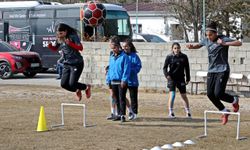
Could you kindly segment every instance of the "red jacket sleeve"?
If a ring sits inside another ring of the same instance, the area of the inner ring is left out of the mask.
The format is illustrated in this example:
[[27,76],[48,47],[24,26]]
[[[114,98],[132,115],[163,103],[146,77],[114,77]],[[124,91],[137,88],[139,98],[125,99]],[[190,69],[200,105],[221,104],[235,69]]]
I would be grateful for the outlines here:
[[48,48],[52,50],[53,51],[57,51],[58,47],[56,46],[52,46],[52,43],[50,43],[49,45],[48,43]]
[[73,42],[69,40],[67,42],[68,45],[76,50],[81,51],[83,50],[83,48],[82,44],[78,44],[80,45],[73,43],[75,42]]

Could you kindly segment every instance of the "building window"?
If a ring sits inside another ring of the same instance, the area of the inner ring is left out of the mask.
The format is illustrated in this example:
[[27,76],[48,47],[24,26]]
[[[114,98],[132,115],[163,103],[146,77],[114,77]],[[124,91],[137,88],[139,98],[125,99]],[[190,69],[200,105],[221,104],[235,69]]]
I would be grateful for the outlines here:
[[[142,24],[138,24],[138,33],[142,33]],[[132,29],[133,33],[136,33],[136,24],[132,24]]]

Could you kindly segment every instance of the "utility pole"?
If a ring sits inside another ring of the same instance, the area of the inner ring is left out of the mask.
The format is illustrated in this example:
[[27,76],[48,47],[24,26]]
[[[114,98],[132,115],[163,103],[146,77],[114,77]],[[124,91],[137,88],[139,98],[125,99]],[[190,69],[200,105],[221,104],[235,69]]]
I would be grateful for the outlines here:
[[205,8],[205,0],[203,0],[203,23],[202,27],[203,33],[201,38],[204,38],[205,37],[206,27],[206,21]]
[[136,32],[138,35],[138,0],[136,0]]

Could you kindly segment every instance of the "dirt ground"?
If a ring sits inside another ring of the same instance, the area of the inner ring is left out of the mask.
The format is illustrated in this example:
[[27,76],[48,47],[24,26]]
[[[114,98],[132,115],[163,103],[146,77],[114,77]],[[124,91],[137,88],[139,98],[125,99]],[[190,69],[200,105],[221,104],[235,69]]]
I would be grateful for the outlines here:
[[[139,118],[134,121],[130,121],[123,123],[105,120],[110,113],[109,104],[109,95],[107,89],[94,89],[91,100],[87,102],[85,98],[81,103],[86,103],[87,109],[87,123],[89,127],[83,129],[82,122],[82,109],[75,107],[65,107],[65,126],[62,128],[51,128],[51,125],[60,123],[60,103],[80,103],[74,100],[74,94],[66,91],[58,87],[33,85],[35,86],[27,85],[23,86],[19,85],[5,85],[1,84],[0,89],[0,150],[20,150],[39,149],[43,150],[47,149],[60,150],[64,149],[89,150],[135,150],[150,149],[156,145],[172,144],[177,141],[183,142],[186,140],[193,140],[196,144],[183,147],[178,149],[207,150],[226,150],[230,149],[245,150],[249,149],[250,145],[250,101],[246,98],[241,98],[240,101],[241,122],[240,135],[249,139],[236,141],[236,129],[237,117],[231,115],[228,124],[224,126],[220,124],[220,115],[209,115],[208,128],[208,137],[200,139],[198,136],[204,134],[203,119],[203,114],[204,110],[215,110],[214,106],[210,102],[205,95],[188,95],[192,109],[193,119],[186,119],[182,102],[178,93],[175,102],[175,109],[176,119],[168,119],[166,108],[166,93],[151,93],[139,92]],[[47,125],[50,131],[44,132],[36,132],[40,108],[40,106],[44,106]],[[231,109],[231,104],[225,105]]]

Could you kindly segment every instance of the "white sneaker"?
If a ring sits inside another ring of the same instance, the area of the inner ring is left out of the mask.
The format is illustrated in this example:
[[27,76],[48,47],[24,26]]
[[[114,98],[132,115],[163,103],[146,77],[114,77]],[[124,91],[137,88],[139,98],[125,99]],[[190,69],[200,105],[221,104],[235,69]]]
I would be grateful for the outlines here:
[[138,117],[138,115],[136,114],[134,114],[134,119],[133,120],[137,119]]
[[176,118],[174,114],[175,113],[172,113],[168,115],[168,118]]
[[134,113],[130,113],[129,116],[129,120],[134,120],[139,117],[138,116],[138,115]]
[[135,115],[134,113],[130,112],[129,115],[129,120],[133,120]]
[[186,113],[186,117],[191,119],[192,117],[191,113]]

